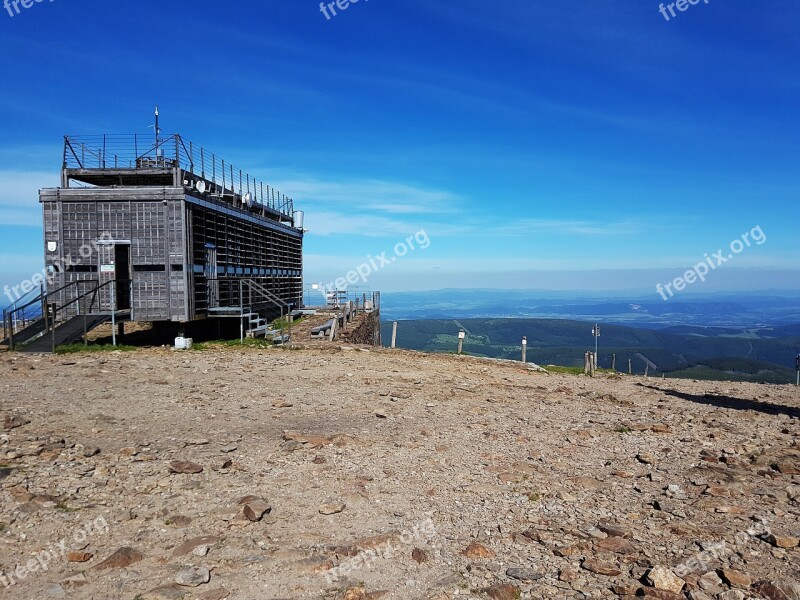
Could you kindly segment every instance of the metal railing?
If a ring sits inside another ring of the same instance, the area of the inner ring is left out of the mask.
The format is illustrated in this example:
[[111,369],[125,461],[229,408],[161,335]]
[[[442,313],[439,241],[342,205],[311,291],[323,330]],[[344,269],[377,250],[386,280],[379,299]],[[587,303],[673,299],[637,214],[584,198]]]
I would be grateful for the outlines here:
[[246,199],[253,203],[289,217],[294,217],[293,200],[289,197],[211,152],[184,139],[178,134],[155,138],[153,134],[143,135],[136,134],[120,135],[105,134],[90,136],[64,136],[63,168],[84,170],[101,169],[180,169],[201,179],[211,185],[209,193],[220,196],[234,196],[241,202]]
[[[83,317],[84,327],[84,343],[88,332],[88,317],[93,316],[106,315],[111,317],[113,325],[118,314],[130,311],[130,318],[133,319],[133,280],[110,280],[102,284],[95,280],[81,280],[72,282],[52,290],[47,290],[43,285],[38,296],[22,305],[3,310],[4,339],[9,340],[9,346],[12,350],[19,345],[14,337],[39,321],[43,321],[43,329],[32,337],[24,339],[23,343],[49,334],[55,340],[55,329],[68,320],[74,317]],[[122,310],[116,308],[115,290],[120,284],[128,286],[131,302],[131,308]],[[104,299],[102,292],[105,288],[109,288],[108,300]],[[81,291],[80,286],[91,286],[88,290]],[[75,311],[68,310],[74,305]]]

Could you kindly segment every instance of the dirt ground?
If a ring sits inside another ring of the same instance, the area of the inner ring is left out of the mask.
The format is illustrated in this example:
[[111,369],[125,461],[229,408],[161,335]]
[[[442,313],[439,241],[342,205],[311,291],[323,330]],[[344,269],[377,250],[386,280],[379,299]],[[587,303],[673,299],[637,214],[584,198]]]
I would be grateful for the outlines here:
[[290,350],[212,350],[181,352],[165,349],[52,356],[0,353],[0,597],[19,599],[289,599],[622,598],[800,599],[800,402],[797,387],[616,377],[591,378],[541,373],[521,365],[469,358],[336,345]]

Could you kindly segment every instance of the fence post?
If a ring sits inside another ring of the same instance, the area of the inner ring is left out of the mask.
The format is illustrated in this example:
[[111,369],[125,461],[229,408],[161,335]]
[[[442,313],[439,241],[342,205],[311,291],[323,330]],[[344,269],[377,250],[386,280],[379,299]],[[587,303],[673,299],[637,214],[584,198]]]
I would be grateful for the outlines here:
[[333,342],[335,338],[336,333],[336,329],[338,322],[338,316],[334,317],[332,326],[330,330],[330,341]]
[[615,372],[616,372],[616,356],[615,352],[612,356],[612,371]]
[[115,289],[115,282],[112,282],[110,286],[111,294],[110,294],[112,326],[112,344],[115,348],[117,346],[116,331],[116,312]]
[[52,354],[55,354],[55,349],[56,345],[55,340],[55,331],[56,327],[55,323],[57,315],[57,304],[53,302],[51,306],[52,308],[52,312],[51,323],[52,327],[51,334],[51,346]]
[[631,375],[632,375],[632,360],[630,359],[628,359],[628,374]]
[[391,348],[394,349],[396,348],[396,342],[398,323],[399,322],[395,321],[393,323],[392,333],[391,344]]
[[526,364],[527,339],[525,335],[522,339],[522,364]]

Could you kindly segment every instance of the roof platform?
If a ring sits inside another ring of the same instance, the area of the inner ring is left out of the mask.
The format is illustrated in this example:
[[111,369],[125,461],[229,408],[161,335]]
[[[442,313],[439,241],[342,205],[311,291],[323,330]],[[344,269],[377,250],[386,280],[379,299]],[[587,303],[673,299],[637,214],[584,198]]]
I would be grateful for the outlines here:
[[[86,186],[111,188],[118,187],[184,187],[187,194],[217,203],[225,203],[270,219],[294,224],[295,213],[292,199],[212,153],[176,134],[160,136],[132,134],[128,135],[65,136],[61,188],[69,188],[72,182]],[[299,222],[296,226],[302,228],[302,213],[298,212]]]

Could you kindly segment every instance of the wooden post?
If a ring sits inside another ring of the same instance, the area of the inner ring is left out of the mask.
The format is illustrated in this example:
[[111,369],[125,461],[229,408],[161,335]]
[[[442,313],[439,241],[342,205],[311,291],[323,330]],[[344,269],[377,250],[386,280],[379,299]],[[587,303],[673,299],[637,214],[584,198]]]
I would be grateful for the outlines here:
[[596,354],[591,352],[589,353],[590,357],[590,376],[593,377],[595,376],[596,366]]
[[522,341],[522,364],[526,364],[527,338],[523,336]]
[[589,367],[589,353],[585,351],[584,358],[584,375],[588,375],[590,370]]
[[395,321],[393,323],[392,333],[391,344],[391,348],[394,349],[396,348],[396,342],[398,323],[399,322]]
[[465,331],[461,330],[458,335],[458,348],[457,352],[459,355],[462,354],[463,344],[465,337]]
[[616,372],[616,356],[615,352],[612,356],[612,371],[615,372]]

